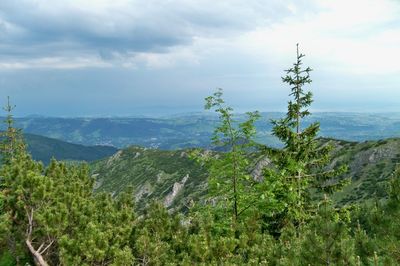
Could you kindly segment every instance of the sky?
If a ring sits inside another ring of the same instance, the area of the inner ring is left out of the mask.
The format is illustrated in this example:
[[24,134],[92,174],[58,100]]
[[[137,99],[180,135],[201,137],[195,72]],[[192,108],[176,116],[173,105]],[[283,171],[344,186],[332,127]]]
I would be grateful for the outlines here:
[[312,67],[312,84],[304,88],[314,93],[313,111],[392,112],[400,112],[400,0],[245,0],[67,0],[0,0],[0,103],[5,103],[8,95],[17,106],[15,113],[19,116],[34,115],[57,116],[123,116],[156,115],[202,111],[205,97],[213,93],[216,88],[223,88],[225,100],[239,112],[252,110],[269,111],[285,111],[290,87],[282,83],[281,78],[295,60],[297,42],[305,56],[303,65]]

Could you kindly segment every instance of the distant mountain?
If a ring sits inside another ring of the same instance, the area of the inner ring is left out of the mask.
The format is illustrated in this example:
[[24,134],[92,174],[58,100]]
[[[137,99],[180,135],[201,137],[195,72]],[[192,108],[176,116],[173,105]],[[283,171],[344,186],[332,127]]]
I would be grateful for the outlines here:
[[[158,199],[170,208],[184,209],[194,201],[203,200],[207,190],[207,171],[191,160],[188,156],[188,150],[166,151],[136,147],[132,147],[119,151],[111,157],[91,164],[93,175],[97,179],[96,186],[96,191],[105,191],[117,194],[129,186],[133,187],[135,196],[139,206],[143,207],[150,199]],[[337,203],[343,205],[353,202],[370,200],[374,198],[386,198],[386,183],[395,167],[400,160],[400,139],[387,139],[378,141],[367,141],[362,143],[334,140],[330,140],[335,146],[331,167],[345,163],[349,165],[349,172],[342,177],[351,177],[353,182],[341,192],[336,193],[333,197]],[[255,156],[251,172],[255,178],[259,178],[262,167],[269,164],[268,158]]]
[[[23,129],[27,133],[36,134],[78,144],[89,145],[111,145],[121,148],[133,145],[171,150],[198,147],[208,148],[213,130],[218,122],[218,117],[211,113],[192,114],[168,116],[161,118],[74,118],[35,117],[16,118],[16,126]],[[304,125],[319,121],[321,125],[320,136],[355,141],[376,140],[393,137],[400,137],[400,113],[380,113],[315,113],[309,118],[305,119]],[[270,146],[279,147],[280,143],[271,134],[271,125],[270,120],[282,117],[284,113],[274,112],[262,113],[262,118],[256,122],[257,132],[257,141]],[[244,114],[237,114],[236,119],[243,120]]]
[[24,137],[32,157],[36,160],[42,161],[43,163],[48,164],[52,157],[58,160],[75,161],[85,161],[89,162],[101,159],[110,156],[118,151],[118,149],[114,147],[108,146],[85,146],[77,144],[74,144],[55,139],[32,134],[24,134]]
[[175,149],[185,147],[203,147],[209,145],[210,136],[215,122],[211,120],[201,118],[197,119],[162,119],[140,118],[16,118],[16,127],[23,129],[24,132],[34,134],[50,137],[73,143],[87,145],[110,145],[118,147],[126,147],[134,144],[149,147],[165,149]]

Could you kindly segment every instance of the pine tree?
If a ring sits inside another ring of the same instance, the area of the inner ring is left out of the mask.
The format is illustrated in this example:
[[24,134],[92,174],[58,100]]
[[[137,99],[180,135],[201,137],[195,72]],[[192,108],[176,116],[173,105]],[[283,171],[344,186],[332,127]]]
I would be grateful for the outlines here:
[[[12,116],[9,112],[7,121],[8,126],[2,148],[2,156],[6,159],[0,169],[1,186],[0,191],[1,208],[0,223],[0,231],[7,229],[6,236],[7,248],[15,259],[17,264],[21,264],[25,258],[38,265],[55,265],[59,264],[68,265],[108,264],[129,265],[133,259],[129,244],[129,237],[133,224],[133,214],[132,197],[124,195],[117,199],[112,199],[110,195],[100,194],[93,195],[93,180],[89,175],[87,166],[68,166],[53,160],[45,170],[42,164],[34,161],[26,150],[20,133],[13,128]],[[11,107],[6,109],[11,112]]]
[[14,120],[12,112],[16,106],[10,103],[10,99],[8,96],[6,106],[2,108],[7,114],[4,122],[6,125],[6,129],[4,132],[0,132],[0,141],[1,139],[0,148],[0,152],[2,160],[2,163],[7,163],[19,153],[24,152],[26,147],[25,146],[22,135],[21,130],[14,127]]
[[130,197],[118,199],[113,199],[108,195],[103,194],[93,195],[93,182],[89,177],[87,167],[68,167],[64,164],[53,160],[47,169],[43,169],[42,165],[28,158],[22,159],[12,159],[11,164],[3,166],[0,174],[4,179],[5,186],[2,192],[4,199],[4,208],[6,212],[11,214],[11,234],[21,255],[30,255],[37,265],[55,264],[80,265],[94,263],[104,263],[111,264],[117,259],[131,261],[132,255],[129,246],[129,237],[133,224],[133,211]]
[[376,242],[379,247],[380,251],[377,256],[379,261],[383,261],[386,265],[393,264],[400,264],[400,229],[399,225],[400,217],[400,167],[398,166],[393,173],[389,185],[389,198],[387,203],[379,209],[374,222],[377,227]]
[[2,108],[6,113],[6,118],[4,122],[6,126],[6,130],[0,133],[0,156],[1,160],[0,177],[0,231],[3,231],[3,242],[5,242],[8,250],[16,261],[17,264],[21,263],[25,260],[24,251],[24,245],[17,239],[20,237],[19,232],[14,230],[16,228],[13,226],[19,222],[15,218],[17,214],[16,210],[8,208],[7,203],[9,191],[9,185],[5,176],[1,174],[1,170],[5,167],[11,165],[13,161],[19,160],[23,161],[29,158],[23,139],[21,131],[14,127],[14,120],[12,112],[16,106],[10,103],[10,99],[8,96],[6,106]]
[[303,265],[354,265],[356,261],[354,254],[354,242],[352,238],[349,234],[349,228],[346,219],[347,215],[341,215],[333,206],[332,202],[325,196],[318,209],[318,213],[308,225],[307,225],[304,239],[302,243],[301,253],[299,255],[301,258]]
[[160,202],[152,202],[145,210],[142,218],[134,227],[131,237],[131,246],[137,262],[143,265],[162,265],[167,261],[172,264],[177,264],[183,260],[188,259],[188,231],[186,226],[181,222],[185,219],[180,215],[168,213],[167,209]]
[[331,192],[345,184],[348,180],[333,180],[332,178],[337,176],[346,170],[345,165],[336,169],[326,169],[326,165],[330,162],[330,153],[332,146],[328,143],[324,143],[317,138],[319,130],[319,123],[313,123],[304,127],[303,119],[310,115],[308,108],[313,101],[311,91],[305,91],[304,86],[311,83],[310,73],[312,69],[308,67],[304,69],[302,60],[305,54],[299,53],[299,48],[297,43],[296,62],[286,72],[286,76],[282,77],[282,81],[292,87],[289,96],[293,97],[288,103],[288,110],[286,116],[281,119],[272,121],[273,125],[273,135],[277,137],[284,145],[284,149],[275,151],[271,154],[276,170],[266,169],[266,179],[277,179],[275,176],[282,178],[286,188],[284,195],[281,195],[282,201],[287,201],[287,207],[285,211],[287,217],[297,224],[302,223],[308,218],[312,204],[310,200],[310,189],[314,187],[326,193]]
[[362,229],[360,224],[358,222],[354,237],[355,247],[355,254],[357,254],[358,265],[370,265],[370,263],[373,259],[375,255],[377,248],[375,244],[375,243],[371,237],[369,237],[365,230]]

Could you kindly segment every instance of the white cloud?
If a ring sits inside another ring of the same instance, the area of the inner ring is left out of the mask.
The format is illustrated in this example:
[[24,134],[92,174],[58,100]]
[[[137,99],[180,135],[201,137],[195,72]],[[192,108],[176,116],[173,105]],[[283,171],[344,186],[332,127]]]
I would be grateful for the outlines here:
[[392,74],[400,72],[400,24],[400,4],[389,0],[344,0],[326,1],[320,0],[314,2],[320,11],[301,18],[294,16],[287,19],[283,22],[261,27],[240,36],[237,41],[239,47],[255,57],[275,62],[289,57],[293,58],[295,43],[300,42],[303,50],[307,54],[312,54],[308,59],[327,70],[357,74]]

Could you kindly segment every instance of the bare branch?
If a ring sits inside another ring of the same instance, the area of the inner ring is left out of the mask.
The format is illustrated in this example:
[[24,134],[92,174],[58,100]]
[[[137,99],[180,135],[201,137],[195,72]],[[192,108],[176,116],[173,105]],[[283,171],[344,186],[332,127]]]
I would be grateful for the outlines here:
[[38,252],[40,253],[41,249],[44,247],[44,243],[42,243],[39,247],[37,251]]
[[41,251],[39,252],[38,250],[39,254],[43,255],[42,254],[45,252],[46,252],[47,249],[49,249],[54,242],[54,240],[52,240],[46,247],[46,248],[45,248]]

